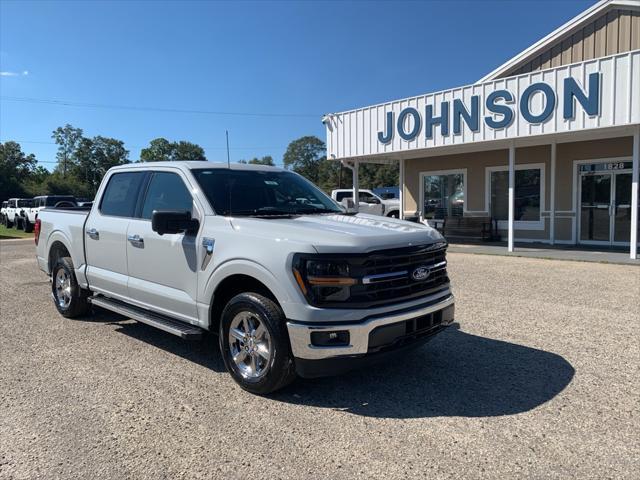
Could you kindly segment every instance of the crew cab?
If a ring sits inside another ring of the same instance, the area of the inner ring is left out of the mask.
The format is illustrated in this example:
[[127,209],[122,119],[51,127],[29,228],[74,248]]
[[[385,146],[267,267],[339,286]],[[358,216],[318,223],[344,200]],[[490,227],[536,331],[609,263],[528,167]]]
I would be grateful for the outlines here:
[[9,198],[5,216],[5,225],[8,229],[14,227],[18,228],[22,228],[24,216],[23,215],[23,210],[31,207],[32,200],[27,198]]
[[[359,189],[359,194],[358,211],[375,215],[380,215],[395,218],[399,218],[400,203],[398,199],[391,198],[389,199],[384,199],[370,190],[366,189]],[[334,189],[331,195],[334,200],[340,203],[347,198],[353,199],[354,193],[353,189]]]
[[452,323],[454,316],[454,301],[447,274],[446,243],[440,234],[429,226],[345,210],[310,182],[295,173],[278,168],[256,165],[225,165],[202,161],[141,163],[115,167],[107,171],[91,208],[47,208],[41,211],[34,227],[38,265],[51,279],[52,296],[57,309],[65,317],[88,315],[93,304],[184,338],[198,338],[206,331],[216,333],[225,367],[241,388],[263,395],[289,384],[296,376],[317,377],[345,371],[420,345]]

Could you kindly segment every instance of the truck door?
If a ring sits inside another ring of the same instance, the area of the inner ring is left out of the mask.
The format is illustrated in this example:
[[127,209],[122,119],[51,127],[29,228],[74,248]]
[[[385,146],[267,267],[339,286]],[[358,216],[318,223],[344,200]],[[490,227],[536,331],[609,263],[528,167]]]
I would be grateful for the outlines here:
[[85,240],[85,252],[87,263],[87,279],[92,290],[116,298],[127,301],[129,296],[127,285],[128,275],[127,256],[127,243],[126,236],[129,223],[134,215],[141,189],[148,172],[118,172],[111,175],[101,197],[99,205],[95,205],[90,213],[85,226],[84,236]]
[[368,192],[364,191],[359,191],[359,212],[363,213],[367,213],[375,215],[383,215],[383,206],[380,199]]
[[202,210],[193,199],[186,179],[177,171],[153,171],[137,217],[130,221],[127,233],[127,253],[129,277],[128,288],[132,303],[161,312],[167,315],[192,323],[198,323],[196,303],[198,266],[197,257],[197,235],[181,233],[160,235],[152,230],[151,218],[154,210],[167,210],[190,211],[193,217],[203,220]]

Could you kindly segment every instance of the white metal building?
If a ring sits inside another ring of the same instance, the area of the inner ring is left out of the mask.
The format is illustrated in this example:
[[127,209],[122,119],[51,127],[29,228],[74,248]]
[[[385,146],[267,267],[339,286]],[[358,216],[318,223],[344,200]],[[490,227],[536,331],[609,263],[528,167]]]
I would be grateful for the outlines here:
[[490,219],[513,250],[514,242],[603,246],[629,246],[631,258],[637,258],[638,236],[638,184],[640,148],[640,0],[602,0],[474,84],[324,116],[329,157],[353,167],[356,190],[358,165],[363,162],[376,163],[400,162],[401,215],[427,219],[479,217]]

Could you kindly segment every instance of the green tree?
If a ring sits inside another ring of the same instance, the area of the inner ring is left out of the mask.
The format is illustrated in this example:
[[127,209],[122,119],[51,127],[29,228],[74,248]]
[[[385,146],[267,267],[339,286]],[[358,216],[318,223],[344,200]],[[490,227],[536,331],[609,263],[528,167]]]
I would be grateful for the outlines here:
[[305,136],[291,142],[288,146],[283,158],[285,168],[291,169],[305,177],[316,184],[320,184],[321,163],[325,160],[326,147],[324,142],[320,139],[314,136]]
[[36,157],[32,154],[24,154],[19,143],[12,141],[8,141],[4,143],[0,143],[0,191],[4,197],[8,198],[16,196],[23,196],[25,193],[25,183],[36,169]]
[[180,141],[178,142],[174,142],[174,148],[171,160],[176,161],[205,161],[206,159],[204,151],[202,147],[196,144],[186,141]]
[[66,176],[74,155],[83,137],[83,130],[79,128],[76,128],[69,124],[67,124],[63,127],[59,127],[52,132],[52,137],[57,145],[58,143],[58,151],[56,156],[58,161],[58,165],[56,169],[61,172],[63,176]]
[[170,161],[172,156],[173,148],[173,144],[164,138],[157,138],[152,140],[151,141],[149,147],[142,149],[140,156],[140,161],[144,162],[159,161]]
[[140,156],[140,161],[146,162],[155,161],[178,161],[201,160],[206,160],[205,154],[202,147],[191,142],[185,141],[171,142],[164,138],[160,137],[151,141],[149,147],[142,149]]

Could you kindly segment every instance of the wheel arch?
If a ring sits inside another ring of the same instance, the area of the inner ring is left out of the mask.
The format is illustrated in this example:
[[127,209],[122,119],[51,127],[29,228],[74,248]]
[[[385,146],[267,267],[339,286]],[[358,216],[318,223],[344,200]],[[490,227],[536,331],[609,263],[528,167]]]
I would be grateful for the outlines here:
[[227,303],[235,296],[241,293],[246,293],[251,292],[260,294],[272,300],[282,309],[282,306],[277,297],[269,287],[261,281],[249,275],[241,273],[236,273],[228,276],[219,282],[213,293],[209,310],[209,330],[216,333],[219,326],[220,317]]

